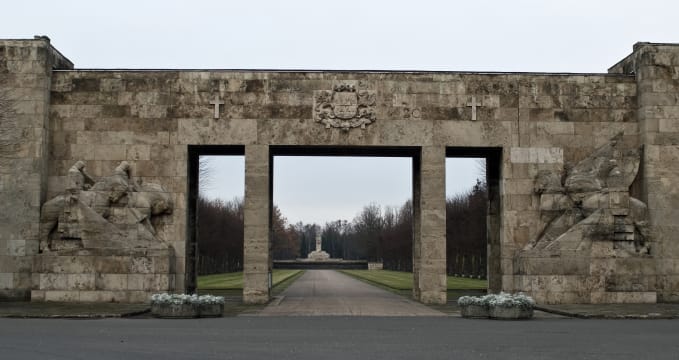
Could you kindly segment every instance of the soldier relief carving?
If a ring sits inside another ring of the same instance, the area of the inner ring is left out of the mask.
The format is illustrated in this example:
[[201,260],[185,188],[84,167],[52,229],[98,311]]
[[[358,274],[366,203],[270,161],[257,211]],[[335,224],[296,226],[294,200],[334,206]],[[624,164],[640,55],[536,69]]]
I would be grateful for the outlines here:
[[375,109],[376,97],[374,91],[362,90],[357,91],[354,85],[346,84],[336,85],[332,91],[316,91],[314,95],[314,117],[315,121],[323,124],[328,128],[338,128],[348,132],[349,129],[359,127],[363,129],[368,125],[372,124],[376,120]]
[[640,161],[640,149],[624,149],[622,145],[622,132],[588,156],[563,174],[550,171],[540,171],[536,178],[534,190],[540,197],[540,205],[541,217],[545,227],[537,239],[526,246],[525,251],[574,251],[589,250],[593,241],[613,241],[614,256],[651,255],[651,236],[647,216],[647,208],[646,204],[630,195],[629,190],[638,172]]
[[45,202],[41,209],[40,238],[40,251],[45,252],[65,250],[90,249],[161,249],[169,247],[160,239],[156,229],[157,223],[163,215],[171,214],[173,209],[172,195],[159,185],[151,183],[143,184],[134,182],[130,175],[130,164],[123,160],[115,169],[112,175],[95,180],[86,172],[84,162],[78,161],[69,169],[67,179],[68,183],[65,192]]

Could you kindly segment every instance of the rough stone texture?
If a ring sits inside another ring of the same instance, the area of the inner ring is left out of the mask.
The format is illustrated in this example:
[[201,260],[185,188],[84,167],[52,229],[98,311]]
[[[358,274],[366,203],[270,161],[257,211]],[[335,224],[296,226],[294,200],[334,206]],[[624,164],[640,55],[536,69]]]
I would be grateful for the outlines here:
[[[30,290],[32,256],[38,252],[39,209],[45,200],[67,191],[70,167],[81,159],[94,179],[108,175],[122,160],[130,163],[132,177],[160,185],[170,193],[176,206],[159,233],[176,255],[170,271],[177,291],[184,289],[186,243],[187,151],[188,145],[239,145],[245,147],[245,301],[255,303],[269,300],[271,147],[303,145],[313,153],[313,146],[407,148],[414,150],[414,239],[415,297],[422,302],[445,302],[445,156],[447,149],[476,149],[480,155],[498,154],[493,169],[497,196],[490,201],[489,234],[489,272],[492,291],[526,291],[541,301],[557,303],[582,302],[679,301],[679,248],[675,220],[679,211],[677,192],[679,161],[679,46],[640,43],[632,55],[611,69],[611,74],[505,74],[404,72],[129,71],[57,70],[49,74],[48,59],[37,60],[41,49],[53,51],[44,40],[0,42],[0,74],[7,74],[17,116],[2,120],[4,138],[12,134],[16,146],[0,150],[0,194],[4,211],[0,212],[0,286],[5,295]],[[520,251],[539,238],[545,227],[544,208],[561,206],[557,198],[534,193],[535,177],[546,172],[557,178],[618,135],[621,152],[643,147],[640,173],[630,187],[617,192],[616,203],[625,203],[630,195],[646,203],[653,244],[649,257],[620,257],[608,242],[593,242],[589,254],[562,251],[557,257],[529,256],[517,262]],[[113,276],[105,280],[122,289],[122,279]],[[215,119],[213,100],[224,101]],[[472,95],[478,105],[472,122]]]
[[639,92],[638,105],[638,115],[641,141],[644,145],[642,168],[642,200],[647,201],[651,226],[657,240],[653,254],[657,258],[657,262],[646,264],[642,269],[647,276],[639,278],[639,282],[652,284],[660,301],[679,302],[679,236],[679,225],[677,221],[679,214],[679,140],[679,45],[673,44],[636,43],[632,54],[611,68],[608,72],[615,73],[634,74]]
[[447,299],[446,257],[445,194],[445,148],[441,146],[430,146],[422,148],[418,169],[416,170],[414,185],[416,195],[413,202],[417,210],[414,213],[413,266],[414,279],[413,288],[413,294],[415,298],[425,303],[445,304]]
[[143,184],[130,177],[128,164],[125,160],[118,165],[112,175],[96,180],[88,175],[83,161],[79,161],[68,170],[66,191],[44,203],[41,210],[39,254],[34,256],[32,273],[34,281],[31,296],[32,301],[88,301],[145,302],[153,292],[166,292],[174,290],[174,276],[172,272],[175,252],[161,236],[164,228],[172,223],[162,219],[172,212],[174,202],[167,191],[156,184],[150,183]]
[[[648,283],[630,279],[629,274],[625,274],[607,259],[628,259],[632,261],[652,261],[652,237],[649,230],[646,204],[630,196],[629,189],[637,175],[640,158],[639,149],[625,149],[622,145],[622,133],[618,135],[571,168],[562,171],[540,170],[536,177],[534,190],[539,196],[539,206],[542,225],[539,236],[531,240],[515,258],[515,285],[524,290],[529,288],[540,303],[560,303],[565,301],[587,303],[628,302],[656,302],[656,293],[648,290],[655,287]],[[569,279],[570,275],[579,275]]]
[[50,129],[48,119],[52,68],[72,68],[72,64],[52,47],[47,37],[38,37],[32,40],[0,40],[0,205],[0,299],[29,299],[31,286],[31,264],[33,255],[38,252],[38,226],[40,214],[40,206],[44,200],[47,187],[48,150]]
[[173,291],[175,281],[172,269],[174,260],[171,249],[143,250],[116,249],[97,249],[95,250],[65,250],[35,255],[33,263],[33,289],[31,293],[31,301],[127,302],[147,302],[153,293]]
[[244,236],[245,240],[244,247],[244,278],[243,301],[247,303],[267,303],[270,297],[273,259],[271,255],[272,249],[270,238],[270,196],[269,185],[270,179],[269,150],[267,145],[246,145],[245,150],[245,183],[244,214]]
[[40,253],[55,252],[74,249],[168,249],[168,244],[160,237],[162,228],[172,223],[162,218],[172,213],[174,202],[171,195],[163,187],[153,183],[141,183],[129,175],[130,164],[124,161],[117,166],[112,175],[96,180],[88,176],[83,161],[78,161],[68,172],[66,191],[45,202],[41,209],[40,236]]

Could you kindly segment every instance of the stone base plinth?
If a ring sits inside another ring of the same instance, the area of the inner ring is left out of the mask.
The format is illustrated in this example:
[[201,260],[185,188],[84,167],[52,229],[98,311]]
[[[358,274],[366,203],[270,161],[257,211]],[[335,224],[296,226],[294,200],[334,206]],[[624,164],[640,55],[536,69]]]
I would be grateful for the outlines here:
[[465,318],[489,318],[489,311],[488,307],[479,305],[461,305],[460,308],[461,312],[461,316]]
[[433,291],[420,291],[419,297],[419,301],[425,304],[447,304],[447,294],[446,290],[440,291],[431,290]]
[[657,303],[657,292],[595,292],[591,294],[591,304],[603,304],[622,303],[626,304],[641,303]]
[[313,251],[308,254],[308,260],[313,261],[318,261],[329,260],[330,256],[327,252],[323,251]]
[[174,255],[172,249],[152,250],[132,250],[98,249],[96,250],[79,250],[52,252],[35,255],[33,263],[33,288],[31,292],[31,301],[97,302],[116,302],[135,303],[148,302],[152,293],[169,292],[174,291]]
[[533,317],[533,308],[525,309],[517,306],[515,307],[489,306],[489,316],[491,319],[508,320],[512,320],[529,319]]
[[[520,274],[503,277],[504,291],[511,292],[523,292],[534,298],[537,303],[544,304],[603,304],[626,303],[656,303],[658,299],[657,293],[655,259],[643,256],[622,258],[600,256],[596,257],[588,256],[584,250],[581,256],[567,256],[562,252],[554,252],[551,257],[546,253],[538,253],[531,256],[519,256],[514,261],[514,268]],[[598,242],[595,247],[601,247],[608,243]],[[598,249],[593,254],[602,255]]]
[[199,307],[199,316],[202,317],[222,317],[223,315],[224,308],[224,304],[201,304],[197,307]]
[[195,318],[199,317],[199,306],[196,304],[174,304],[171,303],[167,304],[151,304],[151,312],[152,316],[160,318],[173,318],[178,319],[191,318]]
[[153,317],[173,319],[216,317],[223,317],[224,304],[175,304],[169,303],[167,304],[151,303],[151,313]]

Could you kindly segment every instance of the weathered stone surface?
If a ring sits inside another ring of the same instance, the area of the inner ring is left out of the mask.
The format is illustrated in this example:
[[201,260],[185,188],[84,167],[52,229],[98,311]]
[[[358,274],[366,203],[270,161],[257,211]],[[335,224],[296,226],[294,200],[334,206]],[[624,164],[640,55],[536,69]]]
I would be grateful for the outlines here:
[[[109,249],[99,249],[95,250],[77,250],[54,252],[47,252],[34,256],[33,273],[38,275],[38,282],[33,282],[32,301],[83,301],[126,302],[146,302],[152,293],[166,292],[174,290],[174,276],[168,271],[175,260],[172,249],[148,250],[117,250],[113,255]],[[68,251],[69,255],[62,255]]]
[[607,144],[599,148],[567,171],[562,182],[562,172],[542,171],[538,173],[534,190],[541,198],[540,203],[546,225],[541,236],[527,247],[526,251],[538,251],[542,250],[559,253],[564,250],[580,250],[591,247],[592,241],[616,241],[617,248],[635,255],[650,255],[650,233],[648,227],[646,205],[642,202],[629,196],[629,189],[637,174],[641,153],[635,149],[623,149],[621,140],[623,134],[619,134]]
[[[445,149],[469,148],[498,151],[488,223],[490,287],[495,291],[525,290],[544,302],[650,301],[679,299],[679,245],[676,219],[679,212],[679,121],[678,90],[679,49],[676,45],[639,43],[632,54],[605,74],[494,74],[403,72],[95,71],[51,71],[72,68],[72,64],[51,47],[47,39],[0,41],[0,204],[0,296],[32,297],[36,300],[103,301],[144,301],[149,292],[159,288],[184,290],[187,223],[187,151],[189,145],[237,145],[245,147],[245,301],[262,303],[269,299],[270,246],[269,241],[269,159],[271,146],[406,147],[421,154],[414,169],[414,297],[425,302],[445,302]],[[127,190],[124,179],[110,173],[125,160],[132,175],[152,188]],[[175,203],[172,214],[159,215],[152,205],[158,198]],[[134,247],[150,251],[173,250],[173,255],[137,256]],[[214,96],[222,101],[215,118]]]
[[328,128],[339,128],[346,131],[352,128],[360,127],[362,130],[376,120],[375,110],[376,96],[375,91],[365,90],[356,90],[356,85],[349,83],[335,85],[332,91],[319,91],[315,92],[314,101],[314,117],[316,121],[322,123]]
[[41,252],[77,249],[122,249],[143,248],[147,249],[168,248],[164,241],[157,237],[157,232],[153,224],[154,217],[172,213],[173,201],[169,193],[158,184],[137,184],[130,176],[130,166],[125,160],[116,168],[113,175],[103,177],[95,182],[85,171],[84,162],[78,161],[69,171],[66,192],[51,199],[43,204],[41,214]]
[[[37,251],[37,236],[31,236],[23,230],[27,224],[35,224],[40,215],[40,209],[34,204],[42,202],[47,187],[48,141],[50,135],[49,106],[50,76],[53,69],[65,69],[73,67],[72,63],[52,47],[47,37],[37,37],[33,40],[0,40],[0,174],[12,174],[14,181],[0,180],[0,201],[3,205],[0,211],[0,239],[5,239],[10,246],[0,246],[0,256],[5,255],[12,259],[9,263],[22,263],[21,258],[33,256]],[[25,267],[18,266],[3,273],[3,277],[14,279],[0,282],[0,297],[24,299],[30,295],[30,271],[26,271]],[[28,277],[28,282],[14,280]]]
[[243,301],[247,303],[265,303],[269,301],[271,286],[271,274],[272,268],[271,247],[269,239],[269,187],[269,150],[267,145],[246,145],[245,150],[245,186],[244,209],[244,236],[246,240],[244,246],[244,278]]

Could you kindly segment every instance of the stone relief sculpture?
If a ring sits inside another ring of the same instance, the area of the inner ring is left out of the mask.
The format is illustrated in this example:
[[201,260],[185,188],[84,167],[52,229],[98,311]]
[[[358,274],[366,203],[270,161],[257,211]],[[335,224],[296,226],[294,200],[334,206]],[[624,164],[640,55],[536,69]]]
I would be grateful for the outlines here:
[[524,250],[564,251],[571,250],[583,250],[590,246],[593,241],[613,241],[618,255],[629,254],[639,255],[650,254],[650,243],[651,239],[647,217],[647,207],[643,202],[630,196],[629,189],[637,174],[640,162],[640,149],[623,149],[621,144],[622,132],[569,170],[565,174],[548,171],[540,171],[536,178],[534,190],[540,197],[540,206],[542,221],[547,225],[535,241],[528,244]]
[[316,91],[314,95],[314,117],[315,121],[323,124],[328,128],[339,128],[345,131],[353,128],[359,127],[363,129],[368,125],[372,124],[376,120],[375,111],[375,95],[374,91],[362,90],[357,91],[354,85],[344,84],[334,86],[333,91]]
[[171,195],[162,186],[155,184],[135,184],[130,177],[130,165],[124,161],[115,169],[113,174],[102,178],[96,181],[86,173],[84,162],[78,161],[68,170],[68,182],[65,192],[45,202],[41,209],[40,238],[40,252],[46,252],[73,249],[129,249],[136,248],[159,249],[168,248],[158,236],[152,220],[157,216],[171,214],[173,207]]

